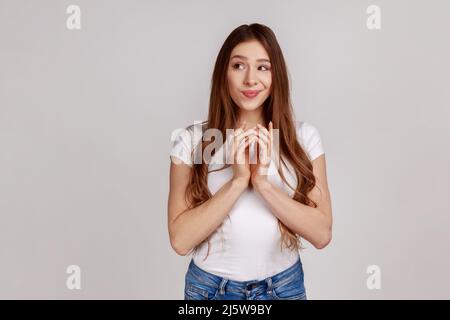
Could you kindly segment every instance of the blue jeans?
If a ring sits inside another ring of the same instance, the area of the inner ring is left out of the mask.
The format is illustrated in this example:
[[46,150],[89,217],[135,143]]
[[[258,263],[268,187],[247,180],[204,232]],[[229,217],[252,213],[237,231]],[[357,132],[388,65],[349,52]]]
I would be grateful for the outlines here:
[[192,259],[185,277],[185,284],[184,299],[187,300],[307,300],[304,282],[304,275],[301,261],[300,259],[292,266],[281,272],[263,280],[241,281],[230,280],[205,271],[197,266]]

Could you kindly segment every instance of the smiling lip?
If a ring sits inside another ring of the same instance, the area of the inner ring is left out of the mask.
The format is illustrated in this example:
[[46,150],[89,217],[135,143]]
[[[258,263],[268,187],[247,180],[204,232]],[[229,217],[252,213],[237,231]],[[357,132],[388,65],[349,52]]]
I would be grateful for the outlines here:
[[260,90],[246,90],[244,91],[241,92],[247,97],[250,98],[256,97],[259,94]]

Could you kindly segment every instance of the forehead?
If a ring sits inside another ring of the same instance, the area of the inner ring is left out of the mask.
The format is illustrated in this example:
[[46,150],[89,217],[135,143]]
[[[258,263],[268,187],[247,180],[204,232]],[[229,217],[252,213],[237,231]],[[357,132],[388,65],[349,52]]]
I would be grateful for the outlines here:
[[267,52],[260,42],[255,40],[244,42],[243,42],[234,47],[231,53],[230,58],[232,58],[237,55],[246,58],[250,60],[265,59],[269,59],[268,53]]

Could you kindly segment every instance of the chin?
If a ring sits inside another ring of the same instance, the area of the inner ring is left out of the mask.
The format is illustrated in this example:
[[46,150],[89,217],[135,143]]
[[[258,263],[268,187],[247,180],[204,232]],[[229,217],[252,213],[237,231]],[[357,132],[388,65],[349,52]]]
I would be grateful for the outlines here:
[[255,110],[260,106],[258,105],[253,105],[249,106],[249,105],[244,104],[240,106],[240,108],[247,111],[251,111]]
[[243,110],[251,111],[256,109],[260,106],[261,106],[263,102],[259,101],[255,102],[243,101],[240,104],[240,108],[245,109]]

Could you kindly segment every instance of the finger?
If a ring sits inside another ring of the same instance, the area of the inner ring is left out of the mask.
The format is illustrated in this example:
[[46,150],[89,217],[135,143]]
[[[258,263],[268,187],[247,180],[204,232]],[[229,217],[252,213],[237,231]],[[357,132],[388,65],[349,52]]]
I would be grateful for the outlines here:
[[262,135],[262,134],[257,137],[261,139],[268,145],[270,141],[270,138],[268,136],[264,135]]
[[261,132],[262,132],[266,135],[269,135],[269,131],[263,126],[259,124],[257,124],[257,125]]
[[262,150],[264,150],[265,153],[268,149],[267,144],[260,136],[257,140],[258,144]]
[[238,146],[236,151],[235,158],[235,163],[238,164],[242,164],[243,162],[243,157],[246,155],[243,155],[242,150],[242,145],[246,145],[245,144],[244,142],[243,144]]
[[234,160],[238,151],[238,147],[242,144],[242,140],[246,135],[251,136],[256,135],[256,125],[252,128],[245,131],[244,130],[247,124],[246,120],[245,120],[240,123],[240,127],[233,131],[230,137],[231,137],[231,161],[235,161]]
[[264,166],[266,166],[270,163],[270,159],[267,155],[267,152],[265,147],[260,144],[259,146],[261,147],[258,156],[258,163],[259,163]]
[[240,146],[238,142],[237,137],[235,137],[235,153],[233,155],[233,159],[234,163],[239,163],[240,159],[239,150],[240,152]]
[[236,145],[237,147],[236,140],[236,136],[233,132],[233,135],[231,137],[231,159],[228,159],[232,162],[230,163],[234,163],[234,160],[236,156],[236,152],[237,150]]
[[237,135],[237,141],[239,145],[241,143],[243,138],[247,136],[251,137],[252,136],[256,136],[257,134],[256,130],[253,129],[249,129],[248,131],[242,132]]
[[[233,138],[233,145],[231,153],[233,161],[237,158],[237,155],[239,151],[239,149],[242,145],[242,143],[246,137],[247,135],[251,136],[256,134],[256,132],[240,132],[242,133],[236,132],[238,133],[234,133]],[[241,127],[239,130],[240,131],[242,131]]]
[[246,149],[252,141],[252,138],[245,137],[242,142],[238,147],[238,151],[236,151],[240,154],[243,154],[246,150]]
[[232,160],[234,161],[236,157],[236,153],[237,154],[240,141],[239,139],[238,141],[238,137],[241,131],[242,133],[242,125],[241,127],[234,131],[232,137],[232,141],[233,146],[231,156],[232,154]]
[[[253,136],[249,137],[245,137],[244,141],[246,141],[238,147],[238,153],[241,157],[245,157],[247,156],[247,152],[250,152],[249,150],[247,151],[247,150],[253,142],[257,140],[257,136]],[[249,154],[248,155],[249,157]]]
[[273,138],[273,125],[271,121],[269,124],[269,130],[268,130],[263,126],[259,124],[258,123],[259,134],[260,132],[259,137],[262,137],[267,144],[268,146],[268,151],[269,155],[270,155],[272,151]]
[[267,140],[264,141],[269,141],[270,143],[270,133],[267,129],[260,125],[259,124],[258,131],[259,129],[258,136],[263,137]]
[[251,143],[252,143],[252,142],[257,140],[257,136],[252,136],[250,137],[245,137],[245,142],[240,145],[239,147],[240,151],[243,150],[245,150],[246,153],[246,151],[245,149],[249,148]]
[[236,157],[238,162],[236,163],[241,164],[245,164],[246,149],[251,142],[251,138],[245,138],[244,143],[241,144],[238,148],[238,149]]
[[257,141],[260,148],[259,157],[260,155],[261,163],[266,164],[268,163],[270,158],[269,157],[267,144],[261,139],[258,139]]

